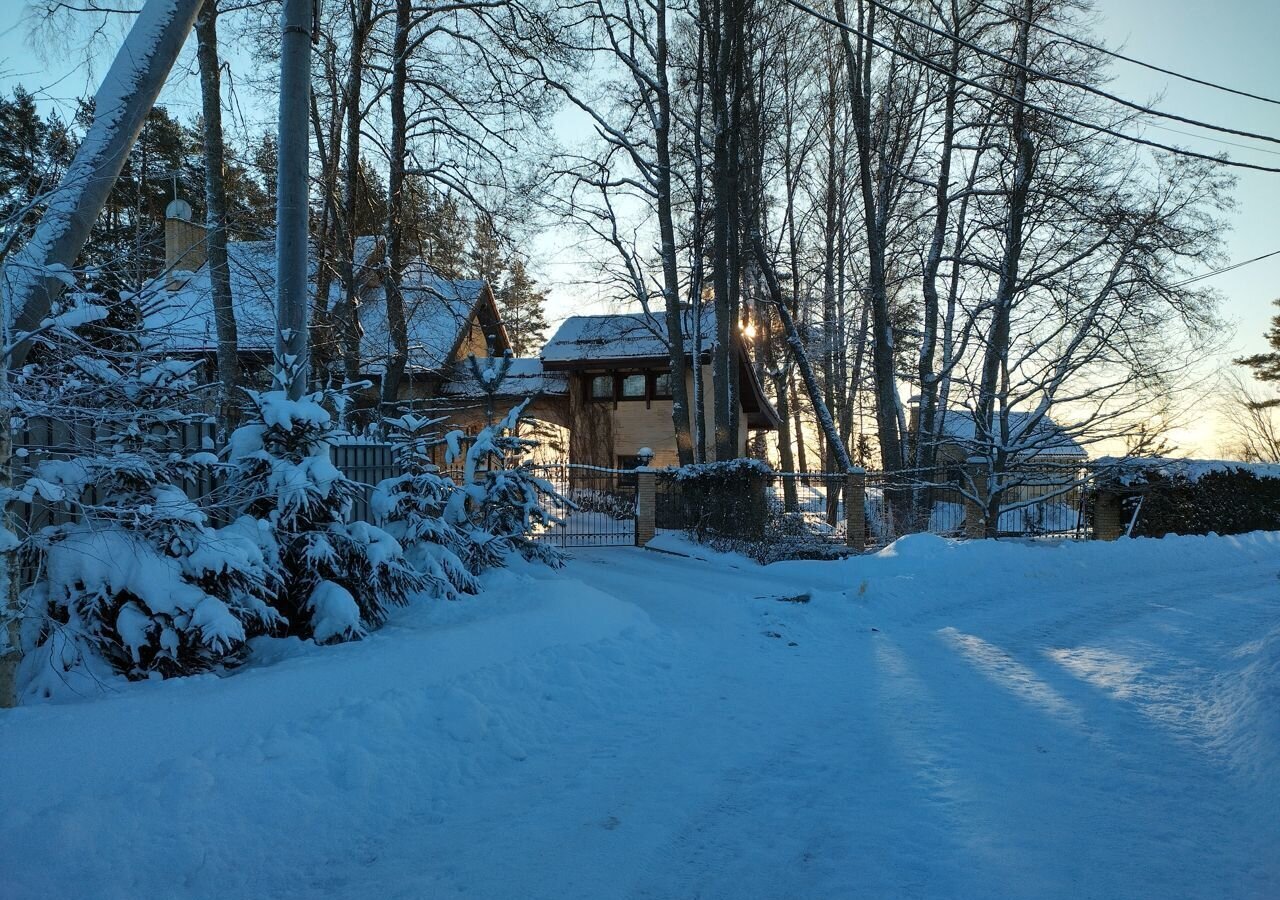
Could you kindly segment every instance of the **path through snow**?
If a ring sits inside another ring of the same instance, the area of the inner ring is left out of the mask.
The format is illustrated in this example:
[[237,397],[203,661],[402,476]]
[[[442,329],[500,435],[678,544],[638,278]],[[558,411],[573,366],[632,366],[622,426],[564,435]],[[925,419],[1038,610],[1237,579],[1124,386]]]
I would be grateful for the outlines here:
[[[229,678],[142,685],[109,699],[0,713],[0,897],[756,898],[1280,897],[1280,696],[1280,534],[1063,546],[956,545],[921,536],[877,556],[836,563],[791,563],[762,568],[623,549],[584,550],[561,574],[531,567],[493,577],[483,597],[406,609],[369,641],[330,649],[263,642],[258,666]],[[776,598],[809,593],[807,605]]]

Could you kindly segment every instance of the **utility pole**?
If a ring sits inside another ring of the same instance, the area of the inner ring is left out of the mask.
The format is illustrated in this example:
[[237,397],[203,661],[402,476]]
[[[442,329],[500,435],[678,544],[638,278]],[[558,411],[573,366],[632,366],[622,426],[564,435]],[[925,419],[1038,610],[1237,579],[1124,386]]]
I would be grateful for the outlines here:
[[308,223],[309,105],[311,48],[318,30],[320,0],[284,0],[281,19],[282,31],[280,95],[278,128],[277,220],[277,336],[275,354],[275,378],[277,388],[287,390],[290,399],[300,399],[307,386],[308,352]]

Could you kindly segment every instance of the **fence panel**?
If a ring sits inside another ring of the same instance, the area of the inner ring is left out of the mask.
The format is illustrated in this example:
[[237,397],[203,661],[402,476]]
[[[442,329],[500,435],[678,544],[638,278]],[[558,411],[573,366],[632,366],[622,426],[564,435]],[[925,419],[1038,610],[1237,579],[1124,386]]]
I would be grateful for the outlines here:
[[560,547],[595,546],[634,546],[636,539],[636,511],[637,475],[634,470],[601,468],[575,464],[560,464],[533,465],[534,473],[551,484],[555,491],[576,505],[576,509],[554,511],[564,521],[538,533],[535,538]]
[[842,473],[812,473],[774,472],[765,476],[766,496],[770,517],[787,536],[841,544],[845,543],[847,522],[844,491],[849,477]]
[[337,444],[332,447],[333,463],[346,477],[360,485],[360,490],[348,515],[348,521],[374,521],[370,504],[373,490],[380,481],[400,475],[402,471],[395,461],[392,445],[384,442],[366,441],[352,441]]

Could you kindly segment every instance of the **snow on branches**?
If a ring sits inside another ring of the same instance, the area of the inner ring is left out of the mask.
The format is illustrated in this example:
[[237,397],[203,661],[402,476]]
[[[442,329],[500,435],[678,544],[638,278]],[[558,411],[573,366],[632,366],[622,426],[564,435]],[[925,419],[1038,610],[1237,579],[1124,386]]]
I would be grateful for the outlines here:
[[405,549],[406,559],[429,581],[432,594],[447,599],[455,599],[459,593],[474,593],[479,589],[475,575],[482,569],[483,557],[466,530],[464,511],[449,502],[459,489],[432,461],[432,450],[443,445],[459,446],[460,433],[455,431],[443,437],[432,430],[442,419],[428,419],[409,414],[385,422],[401,474],[377,484],[371,499],[371,507],[377,523],[397,539]]
[[465,483],[457,500],[465,500],[472,539],[477,543],[504,545],[518,551],[525,559],[559,567],[564,563],[564,555],[551,545],[536,541],[533,536],[538,529],[552,526],[561,522],[543,503],[564,509],[574,507],[571,502],[557,492],[550,482],[535,475],[532,467],[520,459],[538,443],[518,435],[520,422],[530,401],[526,400],[511,409],[504,418],[487,426],[478,433],[466,451],[464,469]]
[[364,522],[344,521],[359,487],[340,472],[331,459],[331,447],[339,429],[326,406],[341,407],[348,399],[341,391],[322,391],[291,401],[283,391],[248,392],[255,415],[231,435],[228,458],[233,467],[233,490],[247,516],[267,524],[280,585],[275,603],[293,633],[323,643],[357,638],[383,622],[390,607],[406,604],[412,595],[426,587],[429,581],[410,567],[397,540],[389,532]]

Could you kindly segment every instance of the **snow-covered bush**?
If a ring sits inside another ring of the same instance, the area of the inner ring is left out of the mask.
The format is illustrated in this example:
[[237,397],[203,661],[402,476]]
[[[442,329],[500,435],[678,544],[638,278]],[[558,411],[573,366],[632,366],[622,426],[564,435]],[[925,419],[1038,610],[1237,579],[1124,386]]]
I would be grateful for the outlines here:
[[248,392],[254,415],[231,435],[228,451],[233,470],[232,492],[245,516],[268,525],[268,550],[278,568],[279,586],[274,604],[287,621],[289,632],[321,642],[355,639],[382,622],[391,606],[400,605],[427,586],[427,580],[410,568],[396,539],[386,531],[364,522],[345,523],[346,515],[359,488],[336,468],[331,459],[331,445],[340,432],[326,404],[337,406],[347,399],[338,391],[324,391],[291,401],[283,391]]
[[[460,525],[466,522],[450,499],[458,492],[457,486],[433,462],[432,451],[449,440],[432,429],[443,420],[422,418],[411,414],[384,422],[401,475],[381,481],[375,488],[370,505],[377,523],[400,542],[409,563],[430,582],[430,589],[437,596],[453,600],[459,593],[475,593],[478,589],[476,578],[484,563],[473,539]],[[454,431],[450,437],[456,446],[459,437]]]
[[234,664],[242,658],[248,637],[274,629],[281,620],[268,604],[273,588],[270,568],[260,546],[239,525],[215,529],[205,511],[184,491],[217,460],[202,448],[182,447],[182,432],[201,415],[191,405],[197,390],[191,363],[160,359],[147,354],[127,327],[111,332],[111,345],[91,344],[85,330],[128,317],[108,315],[115,298],[101,298],[101,303],[82,303],[64,324],[45,331],[36,362],[25,371],[24,411],[63,422],[79,442],[40,450],[17,485],[17,499],[67,513],[70,521],[40,528],[25,541],[38,575],[24,597],[24,658],[20,679],[28,696],[49,696],[61,682],[84,674],[97,679],[112,670],[131,678],[184,675]]
[[[501,564],[501,559],[510,548],[518,551],[525,559],[559,567],[564,564],[564,554],[553,546],[533,539],[535,532],[562,522],[545,504],[569,510],[574,505],[521,459],[537,442],[519,436],[520,420],[530,401],[526,399],[515,407],[502,419],[481,430],[470,443],[465,455],[465,483],[452,500],[448,512],[450,519],[469,523],[463,529],[475,554],[483,554],[491,564]],[[455,441],[451,443],[447,460],[451,462],[460,453]]]

